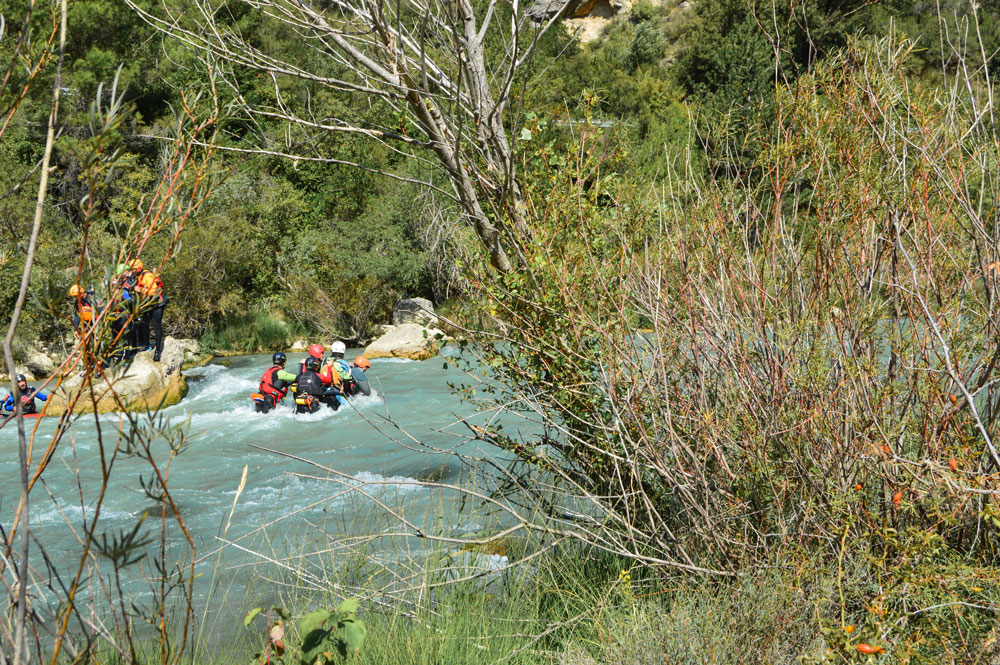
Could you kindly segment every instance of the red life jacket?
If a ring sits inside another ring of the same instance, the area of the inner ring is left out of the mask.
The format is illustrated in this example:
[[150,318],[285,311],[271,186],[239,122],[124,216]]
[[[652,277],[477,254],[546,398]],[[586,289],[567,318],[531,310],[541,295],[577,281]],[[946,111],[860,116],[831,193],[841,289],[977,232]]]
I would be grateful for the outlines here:
[[288,382],[276,378],[276,373],[284,368],[278,365],[274,365],[264,373],[259,385],[259,392],[268,395],[274,396],[276,402],[284,398],[287,392]]

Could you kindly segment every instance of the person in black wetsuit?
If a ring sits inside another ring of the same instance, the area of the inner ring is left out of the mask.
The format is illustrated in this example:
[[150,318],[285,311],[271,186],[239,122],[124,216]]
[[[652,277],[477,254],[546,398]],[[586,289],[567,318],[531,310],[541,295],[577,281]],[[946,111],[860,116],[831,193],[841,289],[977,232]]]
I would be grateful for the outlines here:
[[267,413],[283,400],[287,393],[290,384],[296,380],[297,376],[284,370],[287,358],[284,352],[275,352],[272,357],[272,365],[263,375],[260,381],[258,390],[263,397],[263,401],[255,401],[256,411],[263,413]]
[[315,413],[323,402],[335,410],[340,407],[338,397],[340,392],[337,388],[327,387],[318,373],[321,367],[321,360],[311,356],[306,359],[302,370],[296,379],[296,413]]

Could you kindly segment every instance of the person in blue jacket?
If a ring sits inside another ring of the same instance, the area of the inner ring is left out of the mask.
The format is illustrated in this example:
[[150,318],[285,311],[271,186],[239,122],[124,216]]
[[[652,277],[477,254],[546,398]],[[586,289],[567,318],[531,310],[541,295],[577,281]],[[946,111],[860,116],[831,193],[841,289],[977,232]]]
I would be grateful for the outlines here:
[[[33,387],[28,387],[24,374],[18,374],[16,377],[17,386],[20,393],[20,398],[23,414],[33,414],[37,413],[37,407],[35,403],[36,398],[47,402],[48,394],[39,391]],[[7,395],[2,405],[3,410],[5,415],[13,415],[15,406],[14,401],[14,396],[12,393]]]

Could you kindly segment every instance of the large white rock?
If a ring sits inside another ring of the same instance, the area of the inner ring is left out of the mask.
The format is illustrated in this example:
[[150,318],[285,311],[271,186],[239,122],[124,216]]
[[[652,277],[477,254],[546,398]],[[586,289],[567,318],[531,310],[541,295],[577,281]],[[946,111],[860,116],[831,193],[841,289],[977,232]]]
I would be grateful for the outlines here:
[[[101,413],[123,409],[127,411],[139,411],[177,404],[187,392],[187,385],[181,371],[185,358],[185,344],[171,337],[164,339],[164,348],[159,362],[153,362],[154,351],[139,352],[131,361],[106,371],[106,378],[97,373],[91,378],[97,401],[97,411]],[[64,383],[50,401],[45,413],[52,415],[62,414],[68,407],[68,402],[78,391],[83,380],[80,376],[73,376]],[[94,410],[90,397],[85,394],[77,402],[74,408],[75,412],[89,412]],[[116,392],[122,405],[113,398]]]
[[424,360],[435,356],[438,351],[438,334],[443,338],[444,334],[441,330],[434,328],[427,328],[416,324],[408,323],[393,327],[365,349],[364,355],[370,359],[375,358],[389,357],[406,358],[416,360]]
[[393,307],[392,325],[396,326],[407,324],[414,324],[425,327],[432,326],[438,322],[438,318],[434,311],[433,305],[429,300],[422,298],[410,298],[400,300]]
[[41,349],[33,346],[28,351],[24,366],[33,375],[37,377],[48,377],[55,371],[57,364],[50,356]]

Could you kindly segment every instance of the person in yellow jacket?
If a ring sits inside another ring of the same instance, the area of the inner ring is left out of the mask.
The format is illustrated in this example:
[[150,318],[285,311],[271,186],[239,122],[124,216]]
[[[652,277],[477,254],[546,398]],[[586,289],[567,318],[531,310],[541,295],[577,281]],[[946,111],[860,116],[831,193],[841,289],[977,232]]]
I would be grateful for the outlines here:
[[[163,348],[163,329],[162,324],[165,307],[169,301],[165,295],[163,282],[158,275],[148,270],[144,270],[141,260],[135,258],[130,265],[137,276],[134,289],[141,302],[144,312],[139,322],[138,345],[145,350],[154,350],[154,361],[160,361]],[[150,344],[151,327],[155,336],[153,344]]]

